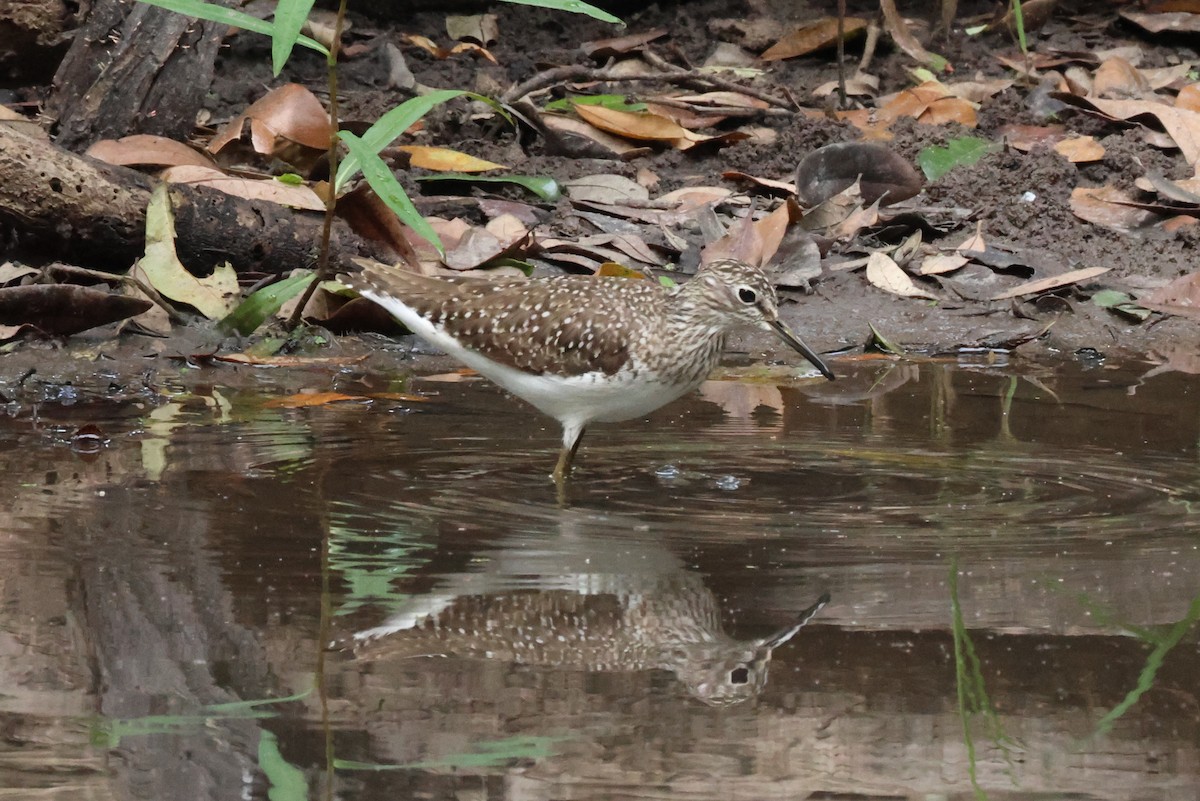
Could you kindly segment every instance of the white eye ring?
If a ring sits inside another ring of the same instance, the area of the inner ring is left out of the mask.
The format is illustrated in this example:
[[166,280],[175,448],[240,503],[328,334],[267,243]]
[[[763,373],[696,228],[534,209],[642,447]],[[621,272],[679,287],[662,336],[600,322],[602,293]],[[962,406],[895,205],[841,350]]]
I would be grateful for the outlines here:
[[737,292],[738,298],[744,303],[748,305],[753,304],[757,301],[758,297],[756,293],[751,289],[747,287],[740,287]]

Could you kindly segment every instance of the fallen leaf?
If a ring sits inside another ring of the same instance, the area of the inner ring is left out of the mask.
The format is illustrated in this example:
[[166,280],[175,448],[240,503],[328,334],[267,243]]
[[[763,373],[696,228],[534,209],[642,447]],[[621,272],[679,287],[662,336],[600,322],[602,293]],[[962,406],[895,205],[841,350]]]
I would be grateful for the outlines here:
[[[758,57],[765,61],[781,60],[807,54],[837,44],[838,23],[835,17],[824,17],[801,27],[784,36]],[[843,30],[846,40],[867,29],[867,20],[860,17],[845,17]]]
[[1104,97],[1122,99],[1142,98],[1152,92],[1149,82],[1128,60],[1117,56],[1104,60],[1094,73],[1090,95],[1094,97]]
[[219,130],[207,146],[210,153],[217,153],[228,144],[241,136],[244,124],[249,120],[251,129],[251,141],[256,153],[271,155],[275,152],[278,137],[318,150],[326,150],[330,143],[330,121],[323,105],[309,90],[298,84],[287,84],[273,90],[247,107],[245,111]]
[[211,275],[201,278],[192,275],[179,261],[175,253],[173,215],[170,205],[167,184],[161,183],[153,191],[147,210],[145,255],[134,264],[133,273],[149,284],[166,298],[189,305],[211,320],[223,318],[232,311],[238,302],[239,288],[236,272],[226,263],[217,266]]
[[306,185],[287,184],[272,178],[254,179],[230,175],[212,166],[181,165],[168,168],[161,175],[162,180],[169,183],[208,187],[238,197],[250,200],[271,202],[283,206],[310,211],[324,212],[325,204],[313,189]]
[[1153,310],[1176,315],[1200,319],[1200,272],[1193,272],[1169,283],[1138,299],[1140,305]]
[[148,310],[152,305],[149,301],[98,289],[70,284],[31,284],[31,285],[0,288],[0,325],[13,326],[10,337],[25,325],[32,326],[47,334],[64,336],[133,317]]
[[634,113],[611,110],[600,106],[580,106],[575,107],[575,111],[582,119],[601,130],[631,139],[673,142],[680,139],[686,139],[690,132],[673,121],[655,114],[647,113]]
[[110,164],[125,166],[168,166],[189,165],[205,167],[214,167],[212,159],[181,142],[159,136],[142,134],[129,136],[114,140],[101,140],[88,147],[85,155]]
[[1026,295],[1040,293],[1089,280],[1107,272],[1112,268],[1105,267],[1092,267],[1079,269],[1041,279],[1029,281],[994,295],[989,299],[995,301],[1009,299]]
[[1000,149],[999,143],[972,136],[951,139],[945,146],[934,146],[926,147],[918,153],[917,162],[928,181],[935,181],[956,167],[973,165],[985,156]]
[[499,36],[497,16],[491,13],[471,15],[447,15],[445,22],[446,32],[451,39],[463,41],[472,41],[480,45],[487,46],[497,41]]
[[1138,321],[1144,321],[1152,314],[1152,310],[1142,307],[1129,294],[1113,290],[1102,290],[1093,294],[1091,300],[1093,304]]
[[498,164],[447,148],[433,146],[411,145],[401,145],[396,149],[409,154],[411,166],[432,170],[471,173],[497,169],[507,169],[504,165]]
[[[600,149],[599,156],[629,159],[650,152],[646,146],[634,144],[605,132],[582,120],[555,114],[544,114],[541,118],[546,127],[556,134],[564,137],[585,140],[588,146]],[[574,153],[573,149],[568,145],[566,149]]]
[[925,257],[917,271],[921,275],[939,275],[955,271],[963,267],[969,261],[966,257],[957,253],[952,254],[935,254]]
[[348,357],[275,356],[254,356],[241,353],[239,354],[214,354],[206,356],[215,361],[254,366],[271,367],[316,367],[345,366],[362,363],[370,354]]
[[303,408],[327,405],[331,403],[346,401],[365,401],[370,400],[363,396],[345,394],[334,392],[323,392],[321,393],[300,393],[280,398],[271,399],[264,403],[264,408]]
[[1095,111],[1110,119],[1135,123],[1139,117],[1147,116],[1156,119],[1182,153],[1187,163],[1195,169],[1200,165],[1200,113],[1184,108],[1166,105],[1157,101],[1145,100],[1116,100],[1100,98],[1081,98],[1074,95],[1062,93],[1052,93],[1051,97],[1082,109]]
[[1123,232],[1146,226],[1154,219],[1154,214],[1134,206],[1132,198],[1126,193],[1112,186],[1103,187],[1078,187],[1072,190],[1070,202],[1071,211],[1079,218],[1097,225]]
[[567,195],[573,200],[581,200],[600,203],[623,204],[633,201],[642,202],[649,200],[649,192],[645,187],[626,177],[614,174],[597,174],[564,181],[562,183]]
[[1101,160],[1106,154],[1105,148],[1092,136],[1078,136],[1062,140],[1055,144],[1053,149],[1072,163],[1087,163]]
[[644,32],[617,37],[601,39],[582,43],[579,47],[586,56],[601,59],[605,59],[641,50],[647,44],[665,36],[670,32],[666,27],[658,27]]
[[891,257],[878,251],[871,254],[867,262],[866,277],[871,284],[890,293],[901,296],[937,300],[936,296],[918,285],[901,269]]

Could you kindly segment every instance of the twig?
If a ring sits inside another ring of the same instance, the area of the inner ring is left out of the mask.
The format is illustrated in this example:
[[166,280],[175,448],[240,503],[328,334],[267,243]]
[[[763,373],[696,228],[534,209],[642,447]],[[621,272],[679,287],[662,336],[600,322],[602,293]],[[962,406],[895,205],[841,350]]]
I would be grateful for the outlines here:
[[560,66],[546,70],[511,88],[501,96],[500,102],[510,104],[528,95],[561,83],[573,81],[628,82],[646,81],[678,85],[699,86],[705,90],[717,89],[736,92],[760,99],[790,113],[796,107],[786,99],[696,70],[681,69],[648,51],[644,54],[646,60],[663,71],[659,72],[618,73],[608,67],[596,68],[579,65]]
[[796,108],[786,100],[772,94],[709,74],[693,70],[686,70],[676,67],[647,49],[643,54],[647,62],[664,70],[673,82],[697,82],[703,84],[705,88],[713,87],[717,89],[745,94],[765,101],[776,107],[792,110]]

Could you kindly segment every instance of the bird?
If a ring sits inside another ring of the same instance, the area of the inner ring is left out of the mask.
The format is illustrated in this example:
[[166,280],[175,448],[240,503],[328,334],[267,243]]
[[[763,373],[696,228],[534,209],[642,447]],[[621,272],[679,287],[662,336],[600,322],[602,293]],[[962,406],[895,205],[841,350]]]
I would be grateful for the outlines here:
[[641,417],[700,386],[720,359],[727,333],[743,325],[772,331],[831,381],[836,377],[824,361],[780,320],[775,288],[761,269],[738,259],[720,258],[703,265],[690,280],[668,288],[658,281],[604,276],[571,276],[536,278],[431,277],[376,261],[355,259],[361,271],[337,276],[340,282],[382,307],[411,331],[560,423],[563,444],[551,478],[561,487],[568,477],[586,427],[595,422],[614,422]]

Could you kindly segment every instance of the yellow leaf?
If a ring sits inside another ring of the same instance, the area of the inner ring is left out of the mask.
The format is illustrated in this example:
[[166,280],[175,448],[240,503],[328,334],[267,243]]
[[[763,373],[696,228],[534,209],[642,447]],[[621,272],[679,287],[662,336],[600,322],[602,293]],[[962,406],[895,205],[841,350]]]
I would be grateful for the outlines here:
[[397,149],[409,154],[412,166],[430,170],[472,173],[496,169],[506,169],[505,165],[498,164],[446,148],[432,146],[412,145],[403,145]]
[[171,300],[192,306],[209,319],[220,319],[230,313],[237,304],[240,292],[236,273],[228,263],[220,265],[207,277],[199,278],[191,274],[177,259],[174,242],[174,222],[166,184],[160,183],[153,192],[147,211],[147,227],[145,255],[135,264],[135,270],[162,295]]
[[671,120],[655,114],[618,111],[600,106],[592,106],[579,104],[573,109],[581,118],[595,127],[608,132],[633,139],[657,141],[672,141],[689,138],[689,132]]

